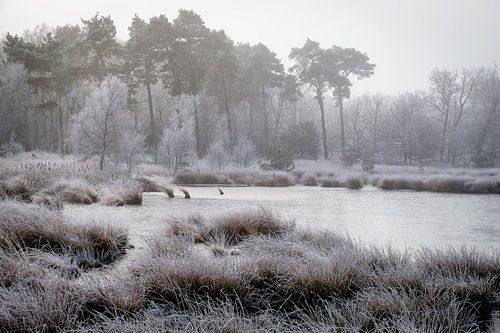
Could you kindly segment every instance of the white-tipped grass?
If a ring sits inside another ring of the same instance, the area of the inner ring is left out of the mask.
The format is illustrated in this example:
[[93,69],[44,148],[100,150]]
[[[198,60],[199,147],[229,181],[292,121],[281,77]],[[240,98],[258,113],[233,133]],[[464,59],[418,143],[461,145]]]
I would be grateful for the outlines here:
[[45,193],[59,196],[63,198],[65,202],[76,204],[90,204],[95,203],[99,201],[99,196],[97,190],[88,182],[84,180],[78,179],[73,179],[69,180],[60,180],[56,182],[48,189],[44,191]]
[[25,202],[32,202],[33,187],[24,176],[16,176],[14,177],[0,182],[0,193],[1,193],[0,197],[4,197],[13,199]]
[[150,176],[144,176],[136,178],[136,181],[142,185],[142,192],[162,192],[168,194],[169,198],[173,198],[174,196],[172,185],[174,183],[174,179],[170,177],[165,177],[154,175]]
[[142,184],[138,182],[135,182],[122,182],[109,185],[105,187],[102,191],[101,202],[108,206],[140,205],[142,204],[143,197],[142,196]]
[[78,224],[66,222],[62,214],[40,206],[19,203],[12,201],[2,201],[0,205],[0,248],[11,253],[39,250],[64,257],[69,257],[80,268],[84,270],[95,268],[103,265],[112,263],[124,253],[128,243],[127,233],[120,228],[112,226],[99,220]]
[[473,178],[469,176],[465,177],[461,176],[439,175],[427,175],[423,176],[413,175],[390,175],[382,176],[372,177],[371,181],[372,185],[378,186],[382,189],[387,190],[403,190],[426,191],[435,192],[458,193],[481,194],[500,194],[500,176],[496,176]]
[[[7,289],[0,289],[0,328],[5,331],[33,331],[45,326],[53,331],[101,332],[208,331],[351,332],[400,332],[410,330],[421,332],[474,332],[485,329],[500,291],[500,259],[498,255],[465,249],[455,250],[423,250],[409,254],[363,245],[339,233],[295,230],[284,220],[266,211],[255,211],[216,217],[207,221],[199,217],[172,222],[166,232],[149,240],[144,253],[131,264],[130,270],[111,277],[72,285],[63,277],[58,277],[58,285],[47,283],[47,276],[33,274],[30,267],[40,260],[53,266],[64,265],[64,259],[58,260],[38,254],[16,264],[14,252],[0,253],[0,265],[15,273],[9,275],[0,270],[0,281],[6,281]],[[94,244],[110,244],[110,240],[103,240],[100,232],[88,229],[79,233],[77,238],[91,239]],[[39,281],[16,288],[24,273],[30,275],[30,281]],[[236,249],[240,255],[230,255]],[[44,309],[40,305],[42,301],[47,303]]]
[[62,210],[64,207],[64,201],[61,195],[55,194],[57,195],[51,195],[46,193],[40,192],[39,192],[32,196],[32,199],[33,203],[43,206],[44,206],[52,210]]
[[[203,222],[198,218],[180,233],[178,225],[163,237],[171,237],[172,241],[157,240],[143,261],[133,269],[134,276],[145,288],[145,299],[169,308],[174,313],[194,314],[194,308],[210,312],[216,303],[230,304],[239,309],[237,318],[246,319],[238,322],[236,329],[243,329],[245,320],[264,313],[271,318],[284,320],[280,329],[287,330],[293,324],[298,331],[322,331],[328,327],[342,331],[361,330],[376,332],[382,327],[394,332],[403,327],[414,327],[419,330],[448,332],[468,331],[487,321],[494,304],[494,295],[500,292],[499,276],[500,263],[498,257],[475,251],[444,252],[429,250],[411,255],[355,243],[344,235],[336,233],[321,233],[288,229],[284,232],[260,232],[250,218],[235,214]],[[196,248],[200,240],[209,247],[212,254],[208,257]],[[261,224],[269,226],[269,217],[263,214]],[[230,256],[231,249],[238,249],[239,256]],[[275,329],[270,320],[264,330]],[[255,218],[256,214],[246,214]]]

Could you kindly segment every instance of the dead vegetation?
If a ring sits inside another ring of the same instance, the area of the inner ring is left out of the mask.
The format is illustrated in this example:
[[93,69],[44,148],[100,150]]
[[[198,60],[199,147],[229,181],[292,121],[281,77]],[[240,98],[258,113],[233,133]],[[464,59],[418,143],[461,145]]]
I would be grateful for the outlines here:
[[[0,257],[0,331],[93,332],[217,331],[342,332],[421,332],[478,332],[487,328],[500,291],[500,259],[498,255],[468,249],[438,250],[425,249],[410,254],[358,244],[345,235],[332,232],[318,232],[295,230],[292,224],[265,210],[235,213],[209,219],[194,216],[185,220],[172,221],[167,231],[150,239],[142,256],[131,265],[128,271],[111,272],[103,279],[76,277],[86,271],[79,260],[67,260],[81,249],[75,244],[92,244],[94,250],[81,251],[93,253],[114,253],[126,243],[120,232],[94,224],[90,227],[64,227],[62,216],[45,208],[9,201],[1,204],[2,213],[15,213],[15,218],[3,218]],[[109,256],[98,260],[113,261],[117,257]],[[6,246],[6,239],[17,246]]]

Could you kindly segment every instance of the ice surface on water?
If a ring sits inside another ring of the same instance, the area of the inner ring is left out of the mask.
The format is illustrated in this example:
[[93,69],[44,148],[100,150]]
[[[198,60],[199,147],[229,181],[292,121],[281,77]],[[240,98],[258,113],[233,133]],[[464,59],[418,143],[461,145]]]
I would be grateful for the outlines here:
[[173,200],[160,193],[144,193],[143,206],[106,207],[99,205],[84,206],[68,205],[65,211],[67,215],[76,217],[86,214],[96,214],[108,216],[118,223],[128,227],[132,243],[140,248],[144,245],[144,239],[165,229],[169,220],[195,214],[206,216],[214,216],[230,211],[240,212],[252,208],[264,207],[289,218],[294,218],[300,228],[341,230],[366,243],[389,244],[402,250],[408,247],[417,248],[424,246],[439,247],[451,246],[458,247],[465,245],[482,249],[499,249],[500,231],[500,195],[477,195],[398,191],[384,191],[371,187],[366,187],[359,191],[340,188],[330,188],[296,186],[285,188],[237,187],[224,188],[225,195],[220,195],[216,187],[187,187],[193,198],[187,201],[179,191]]

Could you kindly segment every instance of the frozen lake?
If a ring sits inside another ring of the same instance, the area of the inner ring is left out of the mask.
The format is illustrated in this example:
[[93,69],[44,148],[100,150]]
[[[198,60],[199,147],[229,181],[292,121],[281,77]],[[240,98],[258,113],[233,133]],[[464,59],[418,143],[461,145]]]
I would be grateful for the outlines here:
[[294,186],[285,188],[245,187],[233,187],[223,188],[225,195],[220,195],[216,187],[184,187],[190,192],[192,199],[188,200],[184,199],[182,193],[175,191],[178,198],[172,199],[161,193],[144,193],[143,206],[106,207],[99,205],[84,206],[78,205],[66,205],[65,211],[67,215],[77,217],[91,212],[101,216],[109,216],[110,220],[128,227],[132,244],[140,248],[144,245],[143,239],[164,230],[169,220],[194,214],[205,216],[212,216],[233,211],[239,212],[252,208],[264,207],[285,217],[294,219],[300,228],[340,230],[366,243],[392,246],[400,249],[426,247],[464,246],[488,250],[500,248],[500,196],[399,191],[383,191],[373,187],[366,187],[359,191],[342,188],[329,188]]

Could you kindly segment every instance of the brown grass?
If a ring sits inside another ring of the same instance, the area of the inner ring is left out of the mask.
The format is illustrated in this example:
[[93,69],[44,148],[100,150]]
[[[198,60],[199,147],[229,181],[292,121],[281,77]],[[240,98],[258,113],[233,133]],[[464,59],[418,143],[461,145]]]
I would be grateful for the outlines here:
[[4,195],[5,197],[25,202],[32,202],[32,197],[33,191],[32,187],[29,183],[23,176],[17,176],[7,180],[0,181],[0,190]]
[[350,189],[360,189],[363,187],[363,183],[360,177],[349,177],[346,182],[346,187]]
[[236,244],[251,236],[264,235],[276,237],[288,231],[293,229],[293,224],[283,222],[281,219],[267,210],[262,209],[254,212],[236,213],[214,219],[201,233],[200,238],[205,242],[222,237],[227,239],[226,243]]
[[[65,277],[52,274],[49,265],[60,265],[54,258],[46,258],[42,251],[28,256],[0,250],[0,331],[145,332],[167,331],[222,332],[258,331],[273,332],[474,332],[486,330],[500,290],[500,256],[467,249],[453,250],[423,250],[413,253],[399,253],[393,250],[364,246],[339,233],[292,230],[285,221],[265,211],[254,211],[243,214],[233,214],[206,221],[196,216],[186,221],[173,221],[168,232],[148,240],[146,251],[131,264],[129,270],[112,271],[104,277],[81,278],[72,282]],[[103,237],[99,231],[89,228],[77,233],[77,238],[95,243],[105,252],[112,251],[115,236]],[[223,234],[242,238],[231,244],[212,241]],[[207,235],[210,230],[221,231],[203,244],[196,243],[200,234]]]
[[317,186],[318,184],[317,178],[315,175],[311,174],[305,174],[301,177],[301,181],[303,185],[308,186]]
[[95,203],[99,201],[99,197],[97,192],[88,182],[81,180],[60,180],[55,183],[52,187],[44,192],[51,195],[57,195],[62,197],[66,202],[76,204],[90,204]]

